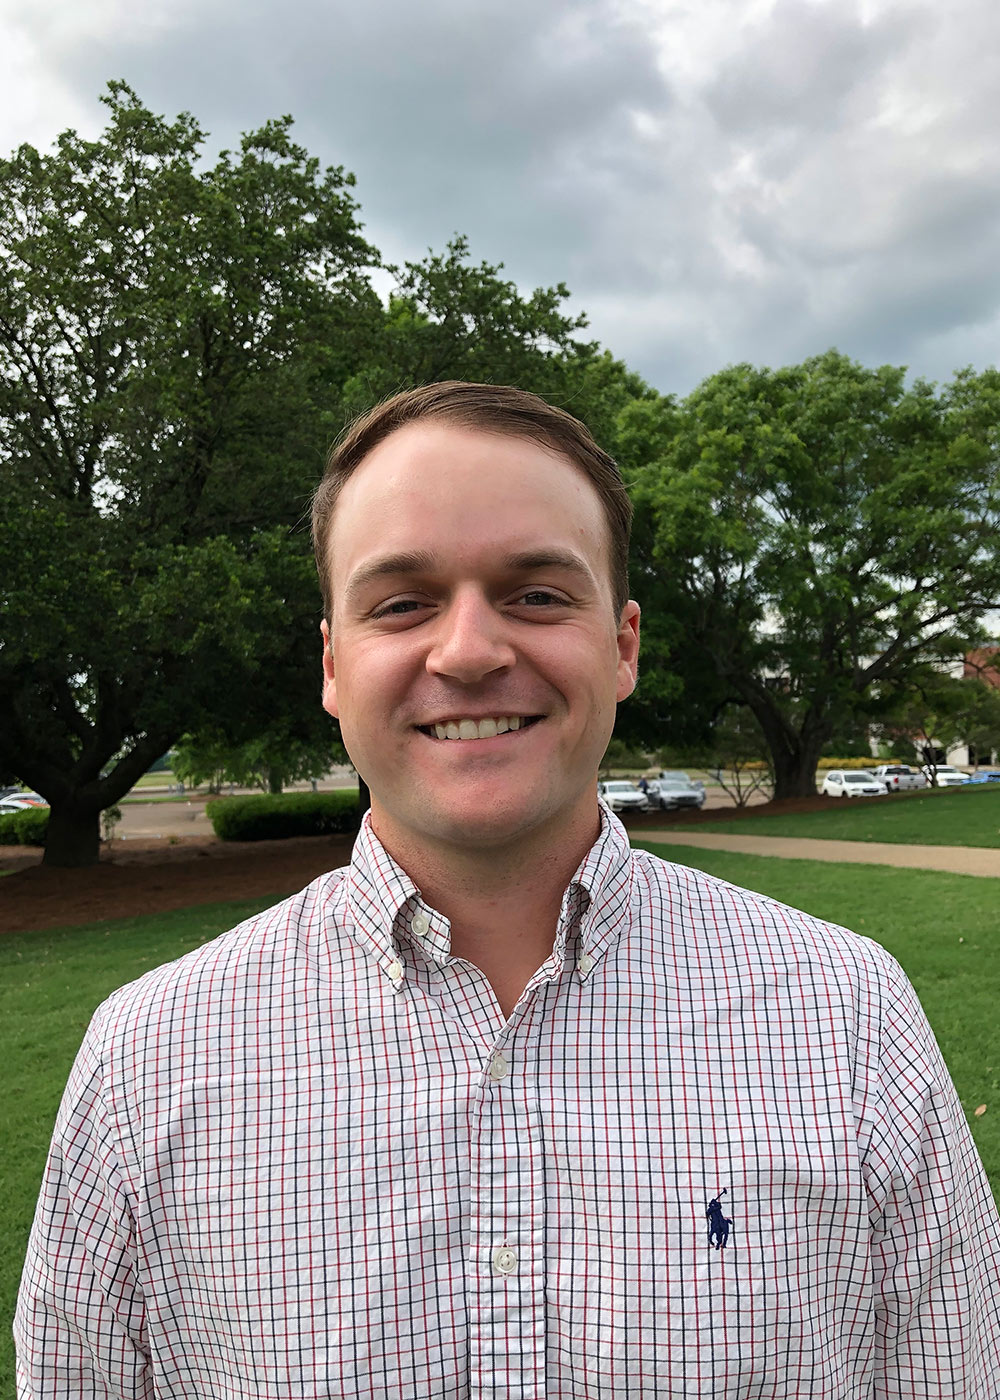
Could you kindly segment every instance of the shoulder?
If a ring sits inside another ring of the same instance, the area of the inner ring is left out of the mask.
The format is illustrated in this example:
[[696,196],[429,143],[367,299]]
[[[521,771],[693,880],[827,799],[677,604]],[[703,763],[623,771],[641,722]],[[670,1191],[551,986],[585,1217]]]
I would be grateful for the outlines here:
[[97,1010],[87,1037],[104,1045],[137,1043],[147,1035],[142,1027],[152,1027],[155,1035],[166,1025],[191,1030],[209,1020],[221,1020],[262,1009],[264,1002],[295,995],[295,986],[321,976],[342,926],[341,909],[346,867],[324,874],[297,894],[253,916],[174,961],[161,965],[114,992]]
[[635,850],[638,913],[655,942],[676,944],[678,937],[694,951],[714,952],[746,970],[765,969],[803,976],[822,974],[831,977],[846,977],[851,984],[889,988],[909,985],[896,960],[882,946],[848,929],[690,867],[671,863],[643,850]]

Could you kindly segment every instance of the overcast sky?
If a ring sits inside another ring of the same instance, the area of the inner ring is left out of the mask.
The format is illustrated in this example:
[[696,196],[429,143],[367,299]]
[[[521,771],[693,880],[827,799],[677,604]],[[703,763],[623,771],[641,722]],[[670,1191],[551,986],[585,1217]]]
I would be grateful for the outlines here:
[[96,135],[105,112],[95,98],[109,78],[124,77],[158,113],[193,112],[219,147],[273,115],[294,114],[298,139],[323,161],[353,169],[368,235],[389,259],[418,258],[459,231],[468,235],[475,260],[500,261],[523,289],[565,280],[599,340],[663,391],[683,393],[728,362],[791,363],[833,345],[868,364],[897,363],[939,381],[964,364],[995,364],[1000,326],[1000,7],[995,0],[545,0],[366,0],[365,4],[307,0],[0,0],[0,151],[27,141],[44,148],[67,125]]

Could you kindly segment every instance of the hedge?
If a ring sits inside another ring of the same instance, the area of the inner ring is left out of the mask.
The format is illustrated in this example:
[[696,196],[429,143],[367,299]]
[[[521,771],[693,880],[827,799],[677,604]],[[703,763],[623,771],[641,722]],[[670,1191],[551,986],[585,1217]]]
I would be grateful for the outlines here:
[[0,814],[0,845],[10,845],[45,846],[49,817],[49,808],[33,807]]
[[245,841],[285,838],[295,836],[347,833],[357,830],[359,823],[358,793],[352,789],[322,793],[289,793],[277,795],[242,796],[215,799],[209,802],[206,809],[216,835],[222,840]]

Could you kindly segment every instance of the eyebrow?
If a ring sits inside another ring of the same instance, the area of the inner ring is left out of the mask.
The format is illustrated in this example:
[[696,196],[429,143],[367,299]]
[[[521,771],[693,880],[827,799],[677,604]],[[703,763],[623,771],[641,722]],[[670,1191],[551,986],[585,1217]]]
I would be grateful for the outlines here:
[[435,566],[435,557],[427,551],[413,551],[388,555],[374,560],[358,568],[345,584],[344,597],[349,598],[362,591],[371,583],[388,576],[432,572]]
[[[426,551],[409,551],[383,556],[359,567],[345,584],[344,597],[349,599],[361,592],[372,583],[389,576],[429,573],[434,572],[438,562],[434,555]],[[502,572],[523,573],[540,569],[553,568],[573,573],[589,581],[593,578],[591,571],[580,557],[572,551],[555,548],[509,553],[499,561]]]

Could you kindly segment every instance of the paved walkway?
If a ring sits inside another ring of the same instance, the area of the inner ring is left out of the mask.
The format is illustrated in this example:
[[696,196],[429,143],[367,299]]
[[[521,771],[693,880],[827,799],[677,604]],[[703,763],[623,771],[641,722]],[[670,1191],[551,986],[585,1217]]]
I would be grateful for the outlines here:
[[633,832],[633,839],[661,844],[786,858],[885,865],[926,870],[933,870],[995,878],[1000,877],[1000,849],[914,845],[801,838],[791,838],[709,833],[643,831]]

